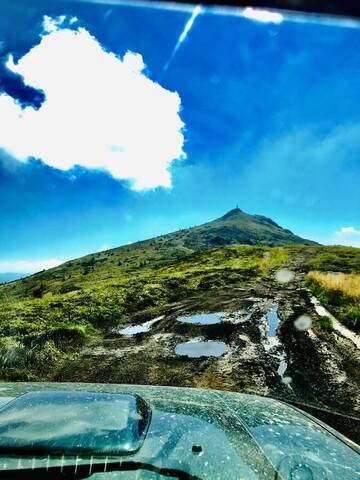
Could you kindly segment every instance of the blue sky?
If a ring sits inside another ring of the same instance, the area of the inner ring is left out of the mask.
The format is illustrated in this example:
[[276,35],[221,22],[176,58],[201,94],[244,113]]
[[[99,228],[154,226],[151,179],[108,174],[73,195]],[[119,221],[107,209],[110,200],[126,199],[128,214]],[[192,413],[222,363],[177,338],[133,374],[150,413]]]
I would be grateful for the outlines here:
[[92,2],[5,1],[0,6],[0,271],[33,271],[67,259],[201,223],[218,217],[237,205],[247,212],[266,215],[302,236],[322,242],[360,246],[360,55],[360,27],[270,17],[267,23],[251,19],[252,12],[244,11],[229,15],[217,14],[212,10],[148,8]]

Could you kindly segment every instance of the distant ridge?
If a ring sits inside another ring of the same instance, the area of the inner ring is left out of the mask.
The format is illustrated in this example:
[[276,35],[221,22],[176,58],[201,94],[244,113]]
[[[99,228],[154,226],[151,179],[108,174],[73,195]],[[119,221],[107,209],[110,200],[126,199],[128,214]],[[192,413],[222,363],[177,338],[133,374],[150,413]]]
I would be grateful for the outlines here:
[[138,269],[150,264],[162,265],[180,258],[184,258],[193,253],[211,249],[234,245],[266,246],[307,245],[317,245],[317,243],[310,240],[301,238],[290,231],[280,226],[270,218],[260,215],[251,215],[244,212],[238,207],[229,211],[219,218],[204,224],[167,234],[100,252],[90,254],[80,258],[71,260],[57,267],[33,275],[24,281],[30,284],[37,279],[55,280],[62,285],[61,292],[65,293],[73,285],[67,286],[66,278],[73,275],[75,271],[79,282],[83,278],[97,266],[102,265],[102,272],[98,278],[105,275],[113,266],[116,261],[119,267]]

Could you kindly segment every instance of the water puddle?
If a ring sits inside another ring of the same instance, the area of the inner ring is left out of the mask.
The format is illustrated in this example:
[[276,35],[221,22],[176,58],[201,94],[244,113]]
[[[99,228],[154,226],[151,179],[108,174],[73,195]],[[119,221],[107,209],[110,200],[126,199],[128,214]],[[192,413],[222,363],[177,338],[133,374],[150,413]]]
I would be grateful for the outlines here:
[[286,359],[285,353],[283,349],[279,337],[278,339],[277,331],[279,324],[278,309],[278,305],[274,304],[271,308],[266,314],[267,328],[267,342],[265,345],[265,350],[268,351],[273,347],[277,347],[278,351],[276,356],[279,361],[279,365],[277,369],[277,373],[281,378],[282,382],[288,385],[290,384],[289,377],[284,376],[288,366]]
[[277,330],[279,322],[279,320],[277,312],[277,304],[270,309],[266,315],[267,322],[268,326],[268,338],[276,337],[277,335]]
[[287,362],[283,359],[284,360],[280,360],[280,362],[279,366],[277,370],[278,375],[282,377],[283,377],[287,368]]
[[183,323],[192,324],[207,325],[216,324],[221,322],[221,317],[219,313],[200,313],[202,314],[197,314],[189,316],[182,316],[177,318],[177,320]]
[[189,341],[189,342],[178,344],[175,349],[175,354],[182,356],[187,356],[193,358],[198,358],[204,356],[209,357],[211,356],[218,357],[229,351],[229,347],[223,342],[219,341]]
[[148,332],[150,328],[149,326],[145,325],[137,325],[133,326],[129,326],[122,329],[117,332],[123,335],[134,335],[140,333]]
[[129,326],[121,329],[117,329],[113,332],[123,335],[135,335],[139,333],[143,333],[148,332],[153,324],[164,318],[164,316],[162,315],[141,325],[137,325]]

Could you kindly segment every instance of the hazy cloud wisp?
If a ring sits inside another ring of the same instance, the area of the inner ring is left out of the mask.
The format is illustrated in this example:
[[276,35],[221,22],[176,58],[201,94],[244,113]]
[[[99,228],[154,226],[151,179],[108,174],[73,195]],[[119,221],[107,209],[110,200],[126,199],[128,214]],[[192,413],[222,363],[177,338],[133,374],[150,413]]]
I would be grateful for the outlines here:
[[360,230],[358,230],[354,227],[352,226],[348,226],[350,227],[341,227],[341,229],[335,233],[340,236],[352,234],[353,235],[360,235]]
[[0,273],[5,273],[9,272],[14,273],[34,273],[51,268],[55,267],[66,261],[54,258],[52,259],[48,259],[31,261],[27,260],[5,261],[0,261]]

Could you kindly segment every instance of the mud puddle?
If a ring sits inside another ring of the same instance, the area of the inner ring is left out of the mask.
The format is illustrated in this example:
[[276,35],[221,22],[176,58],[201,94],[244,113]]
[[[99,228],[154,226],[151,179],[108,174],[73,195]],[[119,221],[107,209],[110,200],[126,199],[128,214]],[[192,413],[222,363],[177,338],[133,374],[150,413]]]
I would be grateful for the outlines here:
[[199,313],[201,314],[197,314],[188,316],[181,316],[177,318],[177,320],[183,323],[191,324],[208,325],[216,324],[221,322],[222,318],[221,319],[221,314],[217,313]]
[[288,365],[283,347],[278,336],[279,321],[278,310],[278,305],[276,302],[270,309],[266,314],[267,328],[267,345],[265,345],[265,349],[267,352],[275,347],[277,352],[276,356],[279,361],[279,365],[277,369],[277,373],[281,378],[282,382],[289,385],[289,378],[284,376],[287,369]]
[[175,349],[175,353],[180,356],[186,356],[191,358],[210,357],[219,357],[225,353],[229,352],[229,348],[224,342],[218,341],[206,341],[195,340],[184,343],[181,343],[177,345]]
[[135,335],[141,333],[149,332],[153,324],[154,324],[164,318],[164,316],[161,316],[140,325],[131,325],[120,329],[118,327],[111,332],[122,335],[129,336]]

